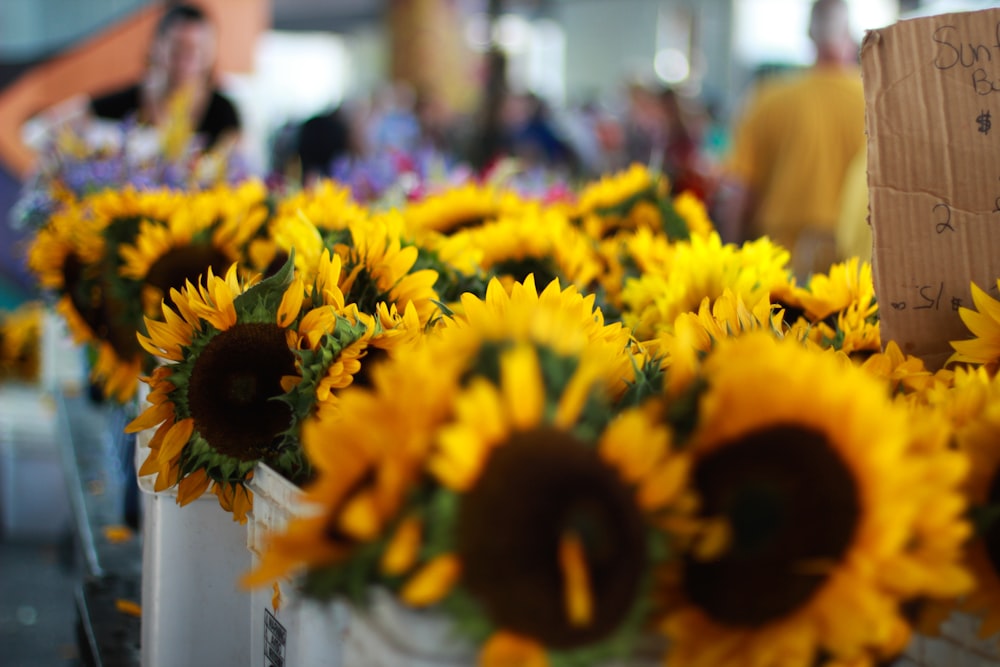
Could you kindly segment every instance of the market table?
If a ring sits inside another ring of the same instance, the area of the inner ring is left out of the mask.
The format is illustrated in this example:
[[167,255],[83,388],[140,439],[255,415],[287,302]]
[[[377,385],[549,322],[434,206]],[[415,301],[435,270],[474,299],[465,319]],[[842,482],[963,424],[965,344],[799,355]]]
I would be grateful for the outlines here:
[[142,552],[140,533],[134,530],[137,518],[126,510],[130,484],[134,485],[134,475],[128,468],[128,443],[120,434],[125,421],[124,412],[119,408],[98,404],[82,393],[56,392],[57,438],[71,506],[77,552],[82,563],[81,581],[75,595],[78,614],[79,646],[83,663],[97,667],[126,667],[139,665],[140,620],[139,615]]

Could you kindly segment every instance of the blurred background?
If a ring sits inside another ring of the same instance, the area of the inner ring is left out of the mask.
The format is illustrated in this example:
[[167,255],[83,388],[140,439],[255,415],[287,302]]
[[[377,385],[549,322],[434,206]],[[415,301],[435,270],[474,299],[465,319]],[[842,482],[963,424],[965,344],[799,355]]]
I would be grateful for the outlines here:
[[[681,129],[683,159],[694,163],[706,199],[714,167],[727,151],[732,121],[751,86],[766,76],[810,65],[815,55],[806,31],[810,0],[203,0],[220,30],[217,70],[220,88],[235,102],[243,124],[242,149],[252,171],[263,176],[289,170],[297,130],[306,119],[336,111],[350,131],[353,152],[373,152],[428,136],[457,154],[474,155],[477,135],[469,129],[485,100],[491,52],[502,55],[506,100],[498,114],[515,136],[529,136],[551,153],[571,156],[575,172],[589,177],[637,161],[670,171],[671,152],[652,156],[650,148]],[[33,163],[32,147],[45,132],[47,113],[74,97],[109,90],[140,77],[152,25],[165,3],[148,0],[0,0],[0,214],[6,215]],[[903,16],[991,5],[985,2],[922,2],[918,0],[850,0],[851,28],[859,43],[865,30],[889,24]],[[15,305],[34,290],[23,267],[17,233],[2,225],[0,263],[0,308]]]

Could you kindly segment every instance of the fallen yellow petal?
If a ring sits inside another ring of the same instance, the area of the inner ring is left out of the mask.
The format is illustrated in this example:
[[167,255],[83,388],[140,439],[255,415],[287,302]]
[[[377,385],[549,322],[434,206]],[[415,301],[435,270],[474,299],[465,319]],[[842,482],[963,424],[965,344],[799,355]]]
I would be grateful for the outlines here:
[[141,607],[138,603],[128,600],[120,599],[116,599],[115,602],[116,609],[121,613],[136,617],[141,617]]
[[134,532],[126,526],[118,525],[113,525],[103,527],[103,534],[108,541],[114,544],[126,542],[134,536]]

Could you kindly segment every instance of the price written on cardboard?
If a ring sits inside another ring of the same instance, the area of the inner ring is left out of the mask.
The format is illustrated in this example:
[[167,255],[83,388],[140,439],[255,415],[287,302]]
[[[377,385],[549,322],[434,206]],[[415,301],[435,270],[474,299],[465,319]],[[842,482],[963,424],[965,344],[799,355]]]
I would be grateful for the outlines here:
[[921,356],[933,369],[941,366],[952,352],[950,341],[972,337],[959,316],[959,308],[972,306],[970,283],[974,282],[997,297],[996,279],[1000,276],[1000,8],[909,20],[869,33],[863,42],[861,59],[866,101],[870,214],[874,243],[874,278],[879,301],[883,343],[895,339],[906,352]]

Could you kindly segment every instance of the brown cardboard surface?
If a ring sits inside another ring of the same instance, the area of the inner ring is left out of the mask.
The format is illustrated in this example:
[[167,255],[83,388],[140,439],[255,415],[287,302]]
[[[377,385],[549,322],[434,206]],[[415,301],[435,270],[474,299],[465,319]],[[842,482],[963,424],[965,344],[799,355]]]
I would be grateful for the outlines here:
[[932,369],[940,367],[952,352],[949,341],[972,338],[958,314],[959,306],[972,307],[970,280],[997,299],[1000,273],[1000,8],[909,20],[868,33],[862,45],[861,58],[866,103],[870,213],[874,242],[873,264],[883,343],[895,339],[905,352],[922,357]]

